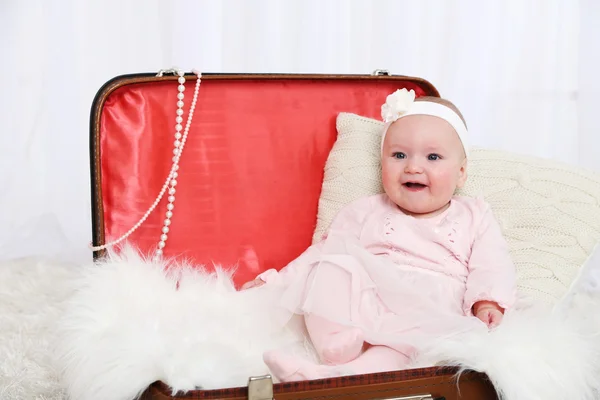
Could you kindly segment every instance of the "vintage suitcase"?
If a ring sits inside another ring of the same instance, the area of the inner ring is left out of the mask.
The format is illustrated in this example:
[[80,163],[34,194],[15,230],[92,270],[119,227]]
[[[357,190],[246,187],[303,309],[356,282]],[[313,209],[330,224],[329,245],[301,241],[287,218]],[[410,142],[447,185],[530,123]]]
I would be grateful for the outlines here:
[[[351,112],[377,119],[386,95],[399,88],[414,89],[417,95],[440,96],[434,86],[423,79],[391,75],[384,71],[377,71],[371,75],[352,75],[202,74],[200,81],[191,73],[186,73],[182,89],[175,69],[154,73],[119,76],[106,83],[99,91],[91,108],[90,148],[94,257],[103,255],[102,245],[130,241],[144,251],[159,251],[168,256],[182,257],[199,264],[239,265],[234,279],[237,286],[267,269],[283,267],[310,245],[315,224],[325,162],[336,137],[335,121],[338,112]],[[457,379],[456,370],[447,368],[428,368],[360,376],[273,385],[270,377],[249,377],[249,387],[185,393],[176,397],[184,399],[299,399],[322,398],[383,399],[496,399],[495,391],[484,375],[467,371]],[[170,399],[172,393],[163,382],[155,382],[143,395],[145,399]],[[191,102],[196,106],[189,126],[188,119]],[[198,84],[197,101],[190,101]]]

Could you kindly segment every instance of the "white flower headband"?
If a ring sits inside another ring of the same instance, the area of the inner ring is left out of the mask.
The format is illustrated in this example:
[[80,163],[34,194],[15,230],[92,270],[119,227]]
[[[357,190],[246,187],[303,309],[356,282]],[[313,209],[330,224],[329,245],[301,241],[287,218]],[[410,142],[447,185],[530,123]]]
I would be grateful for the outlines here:
[[435,116],[444,119],[454,128],[460,139],[466,154],[468,155],[468,147],[467,143],[468,137],[468,131],[460,116],[450,108],[444,105],[438,103],[426,101],[421,101],[415,102],[415,93],[413,89],[409,90],[402,88],[387,96],[386,101],[381,108],[381,114],[385,127],[382,135],[381,144],[383,150],[383,143],[389,126],[398,119],[411,115],[426,115]]

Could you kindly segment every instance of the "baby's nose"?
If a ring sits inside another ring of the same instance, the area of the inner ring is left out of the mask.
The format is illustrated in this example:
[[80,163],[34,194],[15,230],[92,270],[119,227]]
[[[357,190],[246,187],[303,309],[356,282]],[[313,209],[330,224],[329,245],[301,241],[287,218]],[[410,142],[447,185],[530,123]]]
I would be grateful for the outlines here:
[[412,161],[410,161],[406,164],[405,171],[405,172],[410,173],[418,173],[422,172],[422,168],[420,164],[416,162]]

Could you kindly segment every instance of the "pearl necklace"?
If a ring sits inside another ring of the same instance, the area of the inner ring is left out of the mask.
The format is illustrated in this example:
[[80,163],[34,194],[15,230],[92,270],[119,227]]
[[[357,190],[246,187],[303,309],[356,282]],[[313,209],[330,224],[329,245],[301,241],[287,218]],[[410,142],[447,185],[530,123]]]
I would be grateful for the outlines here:
[[181,125],[183,121],[183,113],[185,85],[186,80],[183,71],[175,68],[165,70],[160,70],[157,76],[163,76],[164,72],[173,73],[179,77],[178,80],[177,108],[176,113],[175,137],[171,169],[156,199],[136,224],[123,235],[114,241],[98,246],[92,246],[90,243],[90,248],[94,251],[102,250],[120,243],[128,237],[142,225],[159,204],[168,188],[167,209],[161,232],[160,239],[154,254],[154,260],[158,260],[163,254],[163,250],[166,244],[173,214],[178,173],[179,167],[179,163],[188,135],[197,101],[201,80],[201,72],[194,70],[193,71],[197,76],[193,98],[190,107],[185,128]]

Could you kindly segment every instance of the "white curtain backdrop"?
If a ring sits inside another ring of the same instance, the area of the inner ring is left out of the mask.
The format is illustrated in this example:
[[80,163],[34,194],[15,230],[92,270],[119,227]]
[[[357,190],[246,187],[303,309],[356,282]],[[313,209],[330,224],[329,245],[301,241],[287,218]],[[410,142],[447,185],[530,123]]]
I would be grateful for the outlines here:
[[89,111],[94,95],[103,83],[118,74],[155,71],[176,65],[188,71],[194,68],[208,72],[370,73],[377,68],[428,79],[463,111],[474,137],[473,144],[555,159],[600,171],[600,121],[596,112],[600,89],[600,23],[600,3],[596,0],[325,0],[189,0],[183,1],[131,0],[1,0],[0,11],[0,259],[37,255],[87,262],[92,253],[86,248],[91,236],[89,183],[88,134]]

